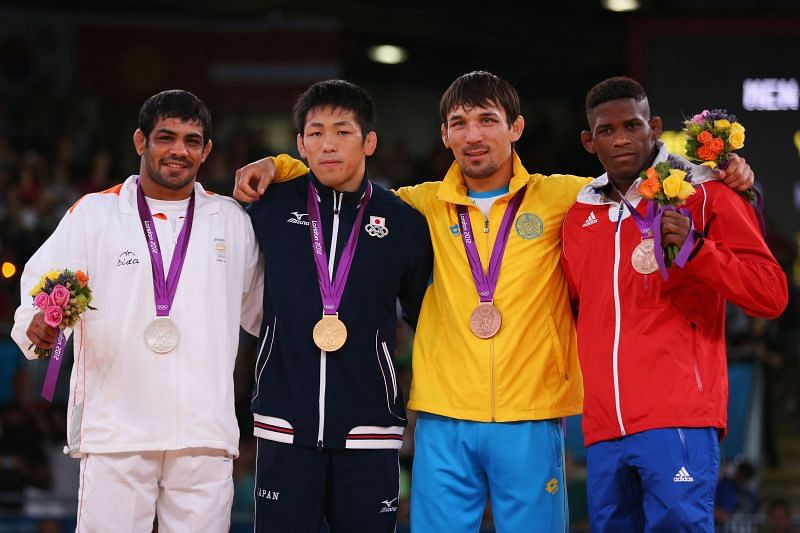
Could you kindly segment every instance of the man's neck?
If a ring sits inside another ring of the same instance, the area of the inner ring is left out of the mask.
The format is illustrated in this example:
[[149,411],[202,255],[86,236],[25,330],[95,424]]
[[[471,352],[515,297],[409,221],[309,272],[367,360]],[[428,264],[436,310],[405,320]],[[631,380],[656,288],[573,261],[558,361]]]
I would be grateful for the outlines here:
[[159,185],[146,176],[140,174],[140,178],[139,182],[146,197],[157,200],[176,201],[184,200],[190,197],[194,186],[194,179],[185,186],[180,189],[170,189]]
[[[657,156],[659,151],[657,146],[655,146],[647,164],[634,175],[622,178],[613,176],[610,174],[608,175],[610,183],[612,184],[612,196],[618,199],[620,195],[624,196],[636,180],[645,169],[653,165],[653,162]],[[619,190],[619,196],[617,193]]]
[[505,187],[508,187],[513,174],[513,157],[509,157],[507,161],[502,164],[494,174],[485,178],[469,178],[462,167],[461,171],[466,187],[469,191],[481,193],[491,191]]

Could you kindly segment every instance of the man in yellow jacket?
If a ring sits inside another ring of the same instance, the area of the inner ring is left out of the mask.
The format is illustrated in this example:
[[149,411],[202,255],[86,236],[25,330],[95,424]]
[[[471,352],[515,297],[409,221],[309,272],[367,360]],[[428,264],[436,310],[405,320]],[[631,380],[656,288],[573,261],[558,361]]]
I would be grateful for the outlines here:
[[[442,141],[456,159],[442,181],[401,188],[395,192],[427,218],[434,250],[433,280],[425,297],[414,341],[412,386],[408,407],[419,412],[415,435],[411,524],[414,532],[477,531],[489,496],[497,531],[565,531],[567,527],[562,417],[581,413],[583,392],[574,325],[564,275],[559,264],[561,223],[581,188],[591,180],[574,176],[530,174],[512,148],[525,129],[517,92],[510,84],[490,73],[478,71],[461,76],[445,91],[440,103]],[[258,198],[272,179],[284,180],[306,173],[304,165],[286,156],[263,159],[238,170],[234,197],[247,202]]]

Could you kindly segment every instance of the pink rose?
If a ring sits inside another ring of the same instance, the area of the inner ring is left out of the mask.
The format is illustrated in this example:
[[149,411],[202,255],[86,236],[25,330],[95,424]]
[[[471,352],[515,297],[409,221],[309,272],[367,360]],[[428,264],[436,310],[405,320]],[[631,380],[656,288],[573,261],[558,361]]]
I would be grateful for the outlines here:
[[702,112],[693,116],[692,121],[697,124],[702,125],[706,119],[710,114],[711,113],[707,110],[703,110]]
[[53,289],[50,294],[50,299],[53,305],[58,306],[62,308],[66,308],[70,298],[70,292],[67,288],[62,285],[56,285]]
[[46,308],[44,312],[44,319],[45,323],[52,327],[58,327],[61,323],[63,319],[63,311],[61,307],[54,305]]
[[37,308],[41,310],[45,310],[50,303],[50,299],[48,295],[44,292],[40,292],[35,296],[34,300],[34,304]]

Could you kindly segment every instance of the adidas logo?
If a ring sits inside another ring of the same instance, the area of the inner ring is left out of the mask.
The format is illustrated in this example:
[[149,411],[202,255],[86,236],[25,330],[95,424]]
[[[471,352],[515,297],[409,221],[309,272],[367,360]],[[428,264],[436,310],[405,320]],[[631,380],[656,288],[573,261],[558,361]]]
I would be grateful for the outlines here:
[[680,482],[694,482],[694,478],[690,475],[684,466],[674,475],[673,481],[677,483]]
[[589,215],[581,227],[585,228],[592,225],[597,223],[598,221],[593,211],[591,211]]

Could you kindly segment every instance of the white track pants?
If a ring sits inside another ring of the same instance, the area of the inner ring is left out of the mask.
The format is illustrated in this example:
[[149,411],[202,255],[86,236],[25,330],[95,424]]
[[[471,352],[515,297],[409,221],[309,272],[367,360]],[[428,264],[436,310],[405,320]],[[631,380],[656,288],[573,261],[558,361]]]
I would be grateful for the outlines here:
[[183,449],[185,450],[129,453],[85,454],[81,460],[81,473],[76,533],[105,533],[113,531],[122,531],[134,533],[151,533],[156,512],[158,516],[159,533],[196,532],[220,533],[229,531],[233,495],[232,458],[221,450],[207,449]]

